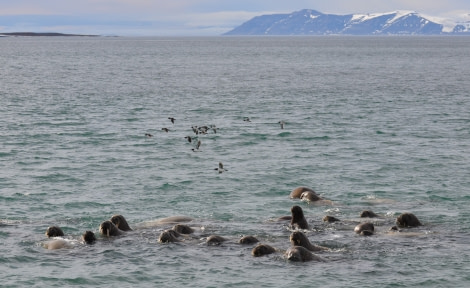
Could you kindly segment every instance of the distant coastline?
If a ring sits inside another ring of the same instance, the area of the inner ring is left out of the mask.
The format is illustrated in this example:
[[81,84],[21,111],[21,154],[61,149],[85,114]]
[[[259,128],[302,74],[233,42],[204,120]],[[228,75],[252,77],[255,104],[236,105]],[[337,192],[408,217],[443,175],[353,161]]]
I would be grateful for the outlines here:
[[98,37],[101,35],[94,35],[76,34],[68,34],[52,32],[17,32],[1,33],[0,31],[0,36],[55,36],[82,37]]

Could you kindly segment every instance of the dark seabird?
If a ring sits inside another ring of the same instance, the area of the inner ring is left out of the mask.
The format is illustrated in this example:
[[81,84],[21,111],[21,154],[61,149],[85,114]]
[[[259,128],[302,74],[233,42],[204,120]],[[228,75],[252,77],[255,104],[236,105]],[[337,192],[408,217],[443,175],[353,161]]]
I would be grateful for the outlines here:
[[145,136],[151,138],[149,137],[153,137],[153,135],[149,133],[145,133]]
[[217,129],[215,125],[211,125],[211,127],[215,134],[217,133]]
[[277,122],[280,124],[281,129],[284,129],[284,125],[285,123],[286,122],[282,121]]
[[192,139],[190,136],[187,136],[183,138],[187,139],[188,142],[191,143]]
[[207,132],[209,129],[209,127],[205,126],[200,126],[202,127],[198,127],[199,133],[203,134],[207,134]]
[[194,152],[198,152],[201,144],[201,142],[199,139],[196,145],[196,148],[193,148],[192,151]]
[[223,173],[225,171],[229,171],[225,169],[224,170],[223,163],[221,162],[219,162],[219,164],[218,168],[215,168],[213,169],[218,171],[218,173]]
[[193,131],[196,135],[198,135],[198,131],[199,132],[197,128],[197,126],[193,126],[191,127]]
[[174,123],[176,119],[172,117],[168,117],[169,120],[174,124]]
[[160,130],[163,130],[164,132],[168,132],[171,131],[167,128],[163,128]]
[[244,117],[243,121],[247,122],[251,122],[250,118],[248,117]]

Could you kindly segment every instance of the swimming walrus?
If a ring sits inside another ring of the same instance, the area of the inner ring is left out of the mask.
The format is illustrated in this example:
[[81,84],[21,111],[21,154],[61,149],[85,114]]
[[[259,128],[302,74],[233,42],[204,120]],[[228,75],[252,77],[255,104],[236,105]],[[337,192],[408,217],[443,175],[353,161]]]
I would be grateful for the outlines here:
[[206,238],[206,243],[210,245],[219,245],[223,242],[227,241],[227,239],[221,236],[217,235],[210,235],[210,236]]
[[53,237],[60,237],[64,236],[64,233],[60,227],[56,226],[49,226],[46,230],[45,235],[50,238]]
[[243,237],[239,239],[238,243],[241,244],[251,244],[258,243],[259,241],[256,237],[249,235],[247,236],[243,236]]
[[292,217],[291,222],[291,227],[294,229],[309,229],[309,226],[307,220],[305,219],[303,211],[301,207],[296,205],[291,208]]
[[409,227],[415,227],[423,225],[421,223],[416,216],[412,213],[402,213],[402,214],[398,216],[396,220],[396,224],[400,227],[404,228]]
[[292,232],[289,238],[290,241],[293,246],[301,246],[311,251],[321,251],[330,250],[326,247],[320,246],[312,244],[304,233],[300,231],[296,231]]
[[117,236],[122,234],[122,233],[111,221],[107,220],[100,224],[99,230],[102,235],[105,236],[109,237],[112,236]]
[[59,238],[55,238],[55,239],[48,241],[42,244],[43,247],[49,250],[53,250],[67,248],[74,248],[75,246],[75,241],[67,239]]
[[359,224],[354,228],[354,232],[361,235],[366,236],[368,236],[373,235],[374,231],[374,227],[373,223],[369,222],[364,222]]
[[165,225],[173,225],[186,222],[190,222],[194,220],[195,219],[190,217],[184,216],[168,216],[170,217],[166,217],[153,220],[144,222],[139,224],[139,228],[147,228]]
[[340,221],[341,220],[333,216],[325,215],[327,216],[324,216],[322,220],[325,222],[331,223]]
[[363,218],[375,218],[380,216],[378,215],[372,211],[370,210],[364,210],[360,213],[360,217]]
[[290,261],[303,262],[315,260],[318,261],[324,261],[322,258],[317,256],[313,254],[307,249],[301,246],[292,246],[286,250],[285,255],[286,259]]
[[322,198],[318,196],[315,192],[310,191],[306,191],[301,193],[300,198],[303,201],[312,202],[322,200]]
[[274,253],[275,251],[276,253],[276,249],[269,245],[265,244],[259,244],[253,248],[251,253],[254,257],[258,257]]
[[158,239],[158,242],[162,243],[166,243],[181,242],[179,239],[177,239],[180,235],[179,233],[175,231],[170,229],[171,230],[166,230],[161,233]]
[[194,229],[187,225],[183,224],[177,224],[173,226],[172,230],[173,230],[181,234],[190,234],[194,233]]
[[87,244],[93,244],[96,240],[95,234],[91,231],[86,230],[82,235],[82,240]]
[[292,190],[290,194],[290,198],[301,198],[302,193],[308,191],[316,195],[316,192],[312,189],[308,187],[302,186],[301,186]]
[[125,216],[119,215],[113,215],[110,219],[110,220],[119,230],[126,231],[132,231],[128,223],[124,217]]

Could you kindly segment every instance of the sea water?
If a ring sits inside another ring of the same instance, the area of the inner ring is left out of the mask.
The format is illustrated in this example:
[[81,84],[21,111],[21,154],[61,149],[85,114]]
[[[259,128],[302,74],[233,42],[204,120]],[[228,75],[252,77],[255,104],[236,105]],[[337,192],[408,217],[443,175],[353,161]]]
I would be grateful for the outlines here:
[[[0,39],[0,164],[0,254],[2,287],[86,286],[119,287],[467,287],[470,283],[470,112],[470,38],[466,37],[209,37],[205,38],[57,37],[7,37]],[[290,223],[275,220],[289,214],[293,205],[301,206],[311,227],[304,231],[312,243],[330,248],[317,254],[326,262],[288,262],[281,252],[289,248]],[[144,222],[175,215],[194,217],[190,225],[198,229],[194,236],[178,243],[158,244],[158,235],[172,225],[141,227]],[[99,225],[114,214],[123,214],[135,230],[110,239],[99,235]],[[74,248],[52,250],[44,249],[46,227],[60,225]],[[255,235],[261,242],[277,248],[279,252],[259,258],[251,256],[252,245],[240,245],[236,241],[244,235]],[[413,212],[424,225],[393,234],[389,230],[402,212]],[[289,198],[290,190],[306,185],[331,202],[311,203]],[[373,221],[376,231],[372,237],[358,236],[352,229],[362,221]],[[93,245],[80,244],[80,236],[86,229],[95,232],[99,240]],[[214,233],[229,240],[218,246],[207,245],[204,238]],[[190,127],[212,125],[218,130],[196,135]],[[380,215],[379,219],[359,219],[361,210],[371,210]],[[330,225],[321,220],[327,214],[343,220]],[[221,161],[227,172],[215,171]],[[193,143],[202,141],[198,151]],[[193,137],[191,144],[184,137]],[[173,125],[167,117],[176,119]]]

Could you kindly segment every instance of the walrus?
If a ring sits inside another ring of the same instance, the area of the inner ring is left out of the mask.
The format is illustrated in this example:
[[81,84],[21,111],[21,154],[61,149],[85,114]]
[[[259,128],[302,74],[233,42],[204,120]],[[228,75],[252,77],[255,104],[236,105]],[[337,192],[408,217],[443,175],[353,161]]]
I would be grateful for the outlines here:
[[370,210],[364,210],[360,213],[360,217],[363,218],[375,218],[380,216],[378,215],[372,211]]
[[292,216],[290,215],[284,215],[286,216],[282,216],[276,219],[276,221],[290,221],[292,220]]
[[132,230],[128,224],[128,223],[124,217],[125,216],[119,215],[113,215],[110,220],[117,228],[123,231],[132,231]]
[[154,220],[144,222],[139,225],[139,228],[147,228],[164,225],[170,224],[171,225],[187,222],[191,222],[195,219],[190,217],[184,216],[168,216],[170,217],[161,218]]
[[411,213],[402,213],[402,214],[398,216],[396,220],[396,224],[400,227],[404,228],[409,227],[417,227],[422,225],[421,223],[415,215]]
[[206,243],[212,245],[219,245],[223,242],[228,240],[227,239],[221,236],[215,235],[211,235],[206,239]]
[[325,216],[324,216],[322,220],[325,222],[331,223],[340,221],[341,220],[333,216],[329,216],[327,215]]
[[60,227],[56,226],[51,226],[46,229],[45,235],[50,238],[53,237],[60,237],[64,236],[64,233]]
[[300,198],[303,201],[312,202],[322,200],[315,192],[310,191],[306,191],[301,193]]
[[291,242],[292,246],[301,246],[311,251],[321,251],[330,250],[326,247],[320,246],[312,244],[304,233],[300,231],[295,231],[293,232],[292,232],[289,238],[290,242]]
[[296,205],[297,206],[293,206],[291,209],[292,216],[291,223],[292,228],[305,229],[309,229],[309,226],[307,220],[305,219],[303,211],[301,207]]
[[373,234],[374,232],[374,227],[373,223],[369,222],[364,222],[359,224],[354,228],[354,232],[361,235],[365,236],[369,236]]
[[259,244],[253,248],[251,253],[254,257],[258,257],[274,253],[275,252],[276,252],[275,248],[272,247],[272,246],[265,244]]
[[61,238],[57,238],[43,244],[43,247],[49,250],[53,250],[67,248],[73,248],[75,243],[75,241]]
[[100,225],[99,229],[101,234],[108,237],[112,236],[116,236],[121,235],[122,232],[110,221],[108,220],[100,224]]
[[180,236],[180,234],[179,233],[175,231],[170,229],[171,230],[166,230],[161,233],[158,239],[158,242],[163,243],[167,243],[180,242],[180,240],[176,238]]
[[177,224],[173,226],[172,230],[173,230],[181,234],[190,234],[194,233],[194,229],[188,226],[189,225],[181,224]]
[[249,235],[248,236],[244,236],[240,239],[239,239],[238,243],[241,244],[251,244],[258,243],[259,241],[256,237]]
[[302,193],[308,191],[316,195],[316,193],[313,189],[303,186],[299,187],[298,187],[292,190],[290,194],[290,198],[301,198]]
[[293,246],[289,248],[288,248],[285,253],[285,257],[290,261],[303,262],[314,260],[323,261],[318,257],[314,255],[307,249],[301,246]]
[[87,244],[93,244],[96,240],[95,234],[91,231],[86,230],[82,235],[82,240]]

